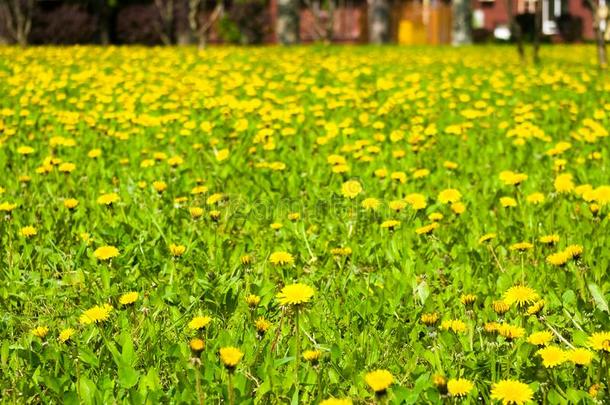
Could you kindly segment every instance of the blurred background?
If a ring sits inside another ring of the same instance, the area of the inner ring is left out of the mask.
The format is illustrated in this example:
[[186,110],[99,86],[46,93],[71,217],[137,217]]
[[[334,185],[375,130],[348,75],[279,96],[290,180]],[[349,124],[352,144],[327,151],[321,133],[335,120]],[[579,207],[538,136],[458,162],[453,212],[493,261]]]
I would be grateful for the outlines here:
[[452,2],[439,0],[135,0],[0,0],[0,44],[124,44],[169,45],[196,44],[202,48],[211,43],[235,44],[302,43],[320,42],[331,43],[463,44],[512,41],[519,43],[523,41],[563,43],[603,40],[607,35],[607,7],[604,0],[456,0]]

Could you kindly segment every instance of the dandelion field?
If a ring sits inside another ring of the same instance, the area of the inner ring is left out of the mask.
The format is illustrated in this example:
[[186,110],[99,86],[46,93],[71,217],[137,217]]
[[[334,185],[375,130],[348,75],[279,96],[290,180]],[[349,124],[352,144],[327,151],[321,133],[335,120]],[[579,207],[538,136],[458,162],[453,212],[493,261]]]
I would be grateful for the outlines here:
[[596,69],[592,46],[556,47],[542,48],[543,66],[521,65],[507,47],[486,47],[461,49],[344,47],[212,49],[200,53],[190,48],[0,48],[0,302],[0,403],[257,403],[394,404],[487,403],[607,403],[610,356],[608,220],[610,203],[608,124],[610,120],[610,80]]

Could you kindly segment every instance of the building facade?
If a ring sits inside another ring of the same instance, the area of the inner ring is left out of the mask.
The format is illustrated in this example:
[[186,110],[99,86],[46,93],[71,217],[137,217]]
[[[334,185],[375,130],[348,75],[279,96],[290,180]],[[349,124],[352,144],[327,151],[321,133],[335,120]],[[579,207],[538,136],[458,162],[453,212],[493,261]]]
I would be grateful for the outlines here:
[[[441,0],[404,0],[392,3],[390,27],[392,42],[403,44],[451,44],[452,11],[450,2]],[[594,35],[591,10],[586,6],[586,0],[542,0],[542,30],[545,40],[552,42],[576,42],[594,39]],[[507,0],[473,0],[473,38],[475,42],[510,40],[510,36]],[[349,43],[364,43],[368,42],[367,21],[367,2],[362,0],[340,0],[333,14],[332,31],[332,42]],[[325,27],[329,19],[328,11],[317,9],[313,7],[302,7],[301,12],[301,41],[305,43],[322,40],[324,36],[320,34],[320,27]],[[532,36],[534,27],[535,0],[511,0],[516,20],[521,27],[526,39]],[[270,0],[271,20],[274,21],[277,0]],[[271,35],[270,41],[275,43],[275,38]]]

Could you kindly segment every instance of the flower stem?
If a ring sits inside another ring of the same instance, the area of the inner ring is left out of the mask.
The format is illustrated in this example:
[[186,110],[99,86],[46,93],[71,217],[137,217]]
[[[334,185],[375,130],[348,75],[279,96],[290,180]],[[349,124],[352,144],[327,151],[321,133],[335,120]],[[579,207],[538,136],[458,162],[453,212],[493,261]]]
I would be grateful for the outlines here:
[[200,381],[200,374],[199,367],[194,367],[196,382],[196,388],[198,396],[199,404],[202,405],[204,404],[204,399]]
[[75,344],[75,347],[73,353],[75,365],[76,373],[76,387],[77,397],[79,401],[79,403],[82,399],[81,397],[80,382],[80,367],[78,353],[78,348]]
[[321,374],[321,369],[319,369],[317,373],[317,401],[318,403],[321,401],[322,393]]
[[525,285],[524,267],[524,255],[522,252],[521,257],[521,284],[524,285]]
[[229,405],[234,405],[234,401],[233,382],[233,375],[232,371],[229,371],[228,376],[228,391],[229,401]]
[[297,305],[295,308],[295,325],[296,329],[295,334],[296,354],[295,363],[295,381],[297,393],[298,398],[299,386],[300,386],[299,381],[299,376],[300,354],[300,333],[299,312],[299,308]]
[[172,285],[173,283],[174,276],[176,269],[176,260],[174,259],[172,259],[172,265],[170,275],[169,285]]

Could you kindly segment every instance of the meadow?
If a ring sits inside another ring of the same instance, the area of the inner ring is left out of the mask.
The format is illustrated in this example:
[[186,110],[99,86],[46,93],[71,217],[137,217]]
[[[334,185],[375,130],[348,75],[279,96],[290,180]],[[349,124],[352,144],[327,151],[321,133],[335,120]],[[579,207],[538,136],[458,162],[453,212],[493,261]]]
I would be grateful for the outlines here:
[[610,370],[609,249],[610,195],[608,125],[610,121],[610,83],[606,72],[597,70],[593,46],[543,47],[541,66],[519,63],[513,47],[432,48],[314,47],[295,48],[192,48],[0,47],[0,403],[115,403],[342,404],[607,403]]

